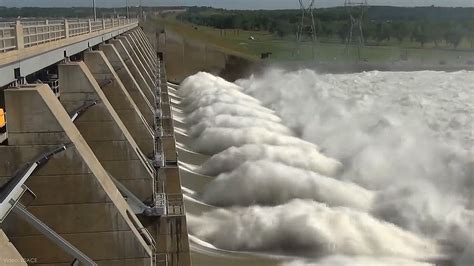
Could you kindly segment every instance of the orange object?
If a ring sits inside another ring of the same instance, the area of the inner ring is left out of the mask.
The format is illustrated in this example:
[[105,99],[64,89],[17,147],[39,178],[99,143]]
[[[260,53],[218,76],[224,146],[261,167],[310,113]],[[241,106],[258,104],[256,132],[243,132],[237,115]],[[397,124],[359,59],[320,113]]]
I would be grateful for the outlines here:
[[1,107],[0,110],[0,128],[3,128],[6,124],[5,112],[4,111]]

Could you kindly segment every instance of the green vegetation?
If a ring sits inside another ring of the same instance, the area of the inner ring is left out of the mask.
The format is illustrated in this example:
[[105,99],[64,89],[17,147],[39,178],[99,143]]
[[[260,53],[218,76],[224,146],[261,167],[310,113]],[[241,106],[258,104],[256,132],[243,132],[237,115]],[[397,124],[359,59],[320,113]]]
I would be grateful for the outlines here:
[[[349,19],[345,8],[318,9],[315,13],[318,41],[314,46],[306,28],[302,43],[295,42],[296,29],[300,22],[301,14],[299,10],[228,10],[203,7],[191,7],[185,12],[164,12],[154,21],[181,35],[218,47],[224,51],[255,59],[260,58],[262,53],[272,52],[269,60],[279,61],[298,60],[315,60],[321,62],[342,62],[358,60],[381,63],[405,61],[424,64],[474,64],[474,8],[451,8],[429,7],[410,8],[390,7],[370,7],[364,20],[364,34],[367,44],[360,49],[356,46],[346,47]],[[79,18],[91,18],[92,8],[0,8],[0,17],[14,19],[18,17]],[[125,16],[125,8],[108,9],[100,8],[97,17]],[[149,14],[161,11],[165,8],[147,8],[143,10]],[[130,9],[130,15],[135,16],[138,11],[135,7]]]
[[[366,46],[359,48],[355,46],[346,47],[345,42],[348,20],[347,14],[342,7],[316,11],[318,36],[318,43],[313,44],[307,34],[304,42],[298,43],[294,40],[300,14],[297,10],[255,11],[234,11],[219,9],[193,7],[186,12],[161,14],[157,22],[184,36],[256,58],[260,58],[261,53],[271,52],[270,61],[312,60],[329,63],[334,62],[338,63],[362,60],[374,63],[399,63],[408,62],[412,64],[459,65],[474,64],[474,52],[471,48],[474,37],[468,34],[474,23],[473,8],[404,8],[376,7],[370,8],[365,23]],[[439,15],[439,20],[430,19]],[[391,19],[381,19],[385,16]]]
[[[436,47],[474,49],[474,8],[443,8],[435,7],[413,8],[387,7],[370,7],[364,20],[364,33],[368,45],[382,45],[413,46],[414,41],[421,47],[432,46]],[[186,13],[179,15],[179,19],[190,23],[222,29],[236,29],[260,31],[266,31],[280,38],[294,35],[300,22],[301,15],[299,10],[279,10],[269,11],[265,10],[249,11],[242,11],[217,9],[202,7],[191,7]],[[317,34],[321,42],[337,42],[346,43],[349,17],[347,11],[343,8],[317,9],[315,13]],[[305,32],[310,32],[308,27]]]

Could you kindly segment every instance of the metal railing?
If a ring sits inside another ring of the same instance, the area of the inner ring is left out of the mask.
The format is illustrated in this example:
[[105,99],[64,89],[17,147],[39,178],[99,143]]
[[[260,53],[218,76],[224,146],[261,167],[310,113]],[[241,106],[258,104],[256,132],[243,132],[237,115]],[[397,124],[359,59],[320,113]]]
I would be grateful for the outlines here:
[[2,23],[1,25],[0,23],[0,53],[6,52],[9,51],[16,49],[16,42],[15,29],[11,27],[7,24]]
[[90,22],[88,21],[77,21],[79,22],[70,23],[69,26],[69,36],[72,37],[84,34],[92,32],[89,30]]
[[139,20],[135,19],[116,18],[118,19],[86,20],[77,19],[73,20],[55,20],[33,21],[0,22],[0,54],[14,50],[20,50],[24,48],[35,46],[60,40],[78,36],[126,26],[137,24]]
[[61,39],[65,37],[65,33],[63,24],[32,24],[23,26],[24,47],[29,47],[38,45],[49,42],[55,41]]

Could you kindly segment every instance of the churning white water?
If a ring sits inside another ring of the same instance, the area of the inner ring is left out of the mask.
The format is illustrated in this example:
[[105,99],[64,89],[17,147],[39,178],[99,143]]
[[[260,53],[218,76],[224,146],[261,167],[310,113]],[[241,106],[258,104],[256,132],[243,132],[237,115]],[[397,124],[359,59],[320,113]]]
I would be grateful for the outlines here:
[[222,207],[200,215],[189,217],[189,231],[195,236],[219,248],[233,250],[256,251],[293,255],[303,257],[290,265],[425,265],[438,260],[451,260],[461,265],[474,265],[473,247],[474,235],[474,195],[473,156],[474,72],[372,72],[353,74],[319,74],[309,70],[296,71],[270,70],[263,74],[232,83],[206,73],[199,73],[185,80],[179,90],[194,151],[213,155],[196,172],[217,177],[196,197],[209,204]]

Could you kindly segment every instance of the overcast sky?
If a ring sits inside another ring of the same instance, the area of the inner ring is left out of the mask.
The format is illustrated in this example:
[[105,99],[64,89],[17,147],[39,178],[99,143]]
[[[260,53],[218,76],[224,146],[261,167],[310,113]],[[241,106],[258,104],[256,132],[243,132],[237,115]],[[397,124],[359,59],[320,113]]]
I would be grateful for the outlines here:
[[[155,5],[161,5],[165,6],[176,5],[201,6],[209,6],[232,9],[273,9],[298,8],[298,0],[174,0],[142,0],[143,4],[148,6]],[[433,5],[437,6],[460,7],[474,7],[474,0],[368,0],[369,5],[413,6],[428,6]],[[29,6],[52,7],[50,6],[61,7],[84,6],[90,6],[93,0],[0,0],[0,6],[16,7]],[[126,0],[96,0],[97,5],[103,7],[114,7],[125,6]],[[344,0],[316,0],[316,7],[327,7],[340,5],[344,3]],[[137,5],[141,0],[127,0],[132,5]],[[309,2],[311,0],[305,0]]]

